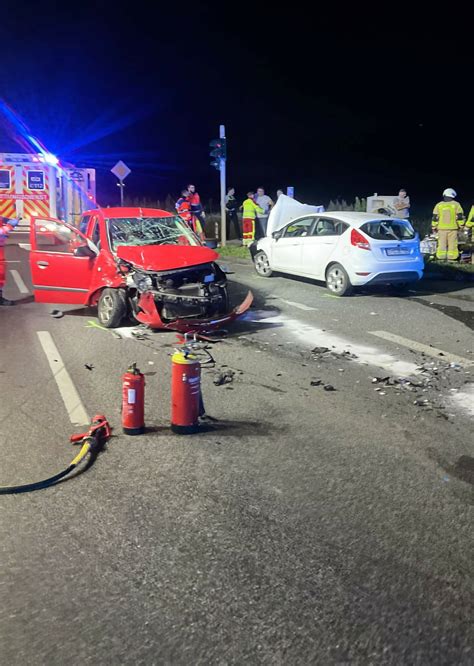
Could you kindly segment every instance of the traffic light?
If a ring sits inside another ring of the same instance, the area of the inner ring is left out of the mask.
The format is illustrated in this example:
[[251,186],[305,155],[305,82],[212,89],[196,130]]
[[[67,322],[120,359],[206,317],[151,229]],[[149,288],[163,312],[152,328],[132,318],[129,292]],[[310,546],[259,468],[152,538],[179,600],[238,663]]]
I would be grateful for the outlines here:
[[210,141],[209,145],[212,149],[210,152],[210,157],[213,158],[211,165],[218,170],[220,170],[220,159],[226,159],[226,138],[221,138]]

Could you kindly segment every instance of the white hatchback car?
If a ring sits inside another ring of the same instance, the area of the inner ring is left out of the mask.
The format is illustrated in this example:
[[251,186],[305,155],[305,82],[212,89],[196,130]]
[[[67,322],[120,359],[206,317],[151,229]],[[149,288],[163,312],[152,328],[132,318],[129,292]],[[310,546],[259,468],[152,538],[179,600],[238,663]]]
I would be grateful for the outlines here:
[[338,296],[349,295],[353,287],[372,284],[407,284],[418,280],[422,277],[424,264],[418,235],[408,221],[375,214],[344,212],[311,213],[296,218],[274,233],[253,243],[249,248],[258,274],[268,278],[276,271],[325,281],[329,290]]

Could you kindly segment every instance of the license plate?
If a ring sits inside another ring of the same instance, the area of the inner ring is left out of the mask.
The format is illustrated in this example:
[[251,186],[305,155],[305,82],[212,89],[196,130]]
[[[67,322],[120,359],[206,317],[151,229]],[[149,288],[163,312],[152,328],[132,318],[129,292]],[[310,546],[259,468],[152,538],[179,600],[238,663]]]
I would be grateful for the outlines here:
[[410,252],[409,248],[388,248],[387,247],[386,252],[388,256],[393,256],[408,255],[411,253]]

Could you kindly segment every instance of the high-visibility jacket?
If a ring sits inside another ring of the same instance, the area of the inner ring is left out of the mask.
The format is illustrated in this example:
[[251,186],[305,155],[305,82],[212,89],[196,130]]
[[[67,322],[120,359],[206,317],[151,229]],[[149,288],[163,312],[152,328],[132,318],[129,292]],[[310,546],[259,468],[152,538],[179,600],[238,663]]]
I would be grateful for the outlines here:
[[433,211],[432,226],[439,230],[456,230],[464,225],[465,218],[463,210],[460,204],[456,201],[443,201],[438,203],[437,203]]
[[474,206],[472,206],[467,219],[466,223],[466,227],[470,228],[474,227]]
[[181,197],[176,203],[175,207],[178,213],[186,222],[190,222],[192,216],[191,213],[191,205],[187,197]]
[[191,212],[195,215],[201,215],[203,208],[201,203],[200,196],[197,192],[196,192],[188,194],[188,199],[190,203],[191,208]]
[[243,203],[243,219],[250,219],[254,220],[258,214],[263,215],[264,211],[261,207],[257,205],[253,199],[247,198]]

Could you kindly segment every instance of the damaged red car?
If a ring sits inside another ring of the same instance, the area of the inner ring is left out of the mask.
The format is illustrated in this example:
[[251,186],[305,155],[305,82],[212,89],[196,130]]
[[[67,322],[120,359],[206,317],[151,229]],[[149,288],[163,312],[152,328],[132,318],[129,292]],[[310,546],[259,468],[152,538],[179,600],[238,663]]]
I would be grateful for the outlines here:
[[55,219],[32,218],[30,237],[31,244],[30,264],[36,302],[97,306],[99,322],[107,328],[114,328],[130,317],[153,328],[167,328],[180,331],[212,331],[242,314],[251,306],[253,296],[250,292],[242,304],[229,313],[226,275],[216,262],[219,256],[215,251],[205,246],[179,216],[159,209],[139,208],[107,208],[88,211],[81,217],[79,229]]

